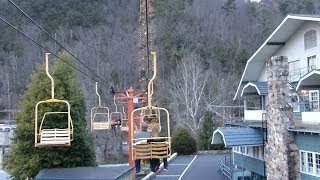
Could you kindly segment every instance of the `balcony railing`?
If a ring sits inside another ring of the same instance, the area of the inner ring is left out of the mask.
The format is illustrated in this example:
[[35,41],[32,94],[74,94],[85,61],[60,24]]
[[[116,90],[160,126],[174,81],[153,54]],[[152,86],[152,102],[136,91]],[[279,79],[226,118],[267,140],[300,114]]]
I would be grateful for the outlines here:
[[320,111],[319,108],[318,102],[313,102],[305,101],[301,101],[303,102],[299,102],[300,112],[318,112]]
[[299,79],[313,70],[318,69],[318,67],[314,65],[306,67],[305,67],[293,70],[289,72],[289,81],[292,82],[299,81]]
[[220,160],[220,166],[219,164],[221,172],[224,176],[226,176],[227,179],[231,180],[232,178],[232,168],[231,157],[228,157],[226,156]]

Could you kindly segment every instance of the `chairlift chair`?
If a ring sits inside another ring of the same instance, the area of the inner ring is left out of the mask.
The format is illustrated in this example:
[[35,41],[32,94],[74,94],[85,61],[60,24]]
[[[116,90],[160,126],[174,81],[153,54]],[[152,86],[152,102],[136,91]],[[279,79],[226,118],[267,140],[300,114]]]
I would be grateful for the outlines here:
[[[163,123],[161,127],[159,122],[155,124],[159,125],[159,131],[165,135],[160,137],[140,138],[134,138],[134,135],[133,130],[131,136],[133,137],[132,142],[133,145],[132,152],[134,155],[133,159],[141,159],[166,158],[170,156],[171,143],[170,126],[169,112],[164,108],[152,106],[152,109],[161,112],[161,113],[166,120],[166,123]],[[146,111],[145,112],[149,111],[149,107],[143,107],[141,108],[135,109],[132,114],[131,118],[133,118],[133,115],[142,111]],[[148,125],[148,131],[151,132],[154,126],[151,121]],[[156,140],[161,139],[164,141],[160,142],[142,143],[140,142],[147,141],[158,141]],[[144,118],[148,117],[153,118],[157,116],[146,116],[145,114]],[[132,128],[134,128],[132,122],[131,127]],[[162,126],[166,126],[168,128],[162,128],[164,127]],[[163,132],[164,129],[167,131]]]
[[[146,138],[134,138],[133,130],[131,132],[132,142],[133,146],[131,150],[133,155],[134,154],[133,158],[136,159],[164,158],[170,157],[171,142],[170,129],[170,122],[169,113],[167,109],[159,107],[152,106],[151,102],[153,93],[153,82],[156,76],[157,71],[156,70],[156,53],[151,51],[151,55],[153,55],[153,65],[154,73],[148,84],[148,104],[147,106],[135,109],[131,114],[131,119],[133,119],[135,114],[140,113],[144,113],[143,120],[151,125],[153,123],[158,124],[161,132],[164,128],[160,128],[165,125],[160,123],[160,113],[163,113],[163,117],[166,118],[166,136]],[[165,140],[162,142],[155,142],[160,139]],[[131,129],[133,129],[133,123],[131,123]],[[150,143],[147,143],[149,139]]]
[[110,113],[110,118],[114,126],[119,125],[121,125],[117,123],[120,121],[120,123],[122,123],[123,115],[123,113],[122,112],[118,112],[117,105],[115,99],[115,95],[114,98],[115,111]]
[[[65,100],[55,99],[54,94],[54,81],[52,77],[49,72],[48,63],[48,57],[51,53],[45,53],[45,62],[46,68],[45,66],[47,76],[51,79],[51,99],[46,100],[38,102],[35,107],[35,147],[48,146],[70,146],[73,139],[73,126],[71,117],[70,106],[69,102]],[[55,115],[57,114],[62,114],[66,116],[66,120],[67,124],[65,128],[52,127],[48,127],[48,123],[45,123],[49,116]],[[45,105],[60,104],[65,104],[66,111],[52,111],[43,113],[42,118],[39,114],[39,105]]]
[[98,106],[91,109],[91,131],[100,130],[106,130],[110,129],[111,124],[110,119],[109,108],[101,105],[101,98],[98,92],[98,82],[96,82],[96,93],[98,97]]
[[128,119],[125,112],[124,107],[123,108],[123,113],[122,111],[123,114],[121,122],[121,131],[123,131],[128,132],[129,130],[128,123]]

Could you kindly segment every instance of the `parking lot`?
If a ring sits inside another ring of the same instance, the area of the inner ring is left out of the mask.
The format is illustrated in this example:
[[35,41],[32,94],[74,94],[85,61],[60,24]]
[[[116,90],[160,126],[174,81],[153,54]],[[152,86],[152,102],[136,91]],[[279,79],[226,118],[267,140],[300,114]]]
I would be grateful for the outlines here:
[[225,154],[209,154],[205,155],[197,155],[181,156],[177,156],[169,165],[169,171],[165,171],[163,170],[159,173],[158,173],[154,179],[159,180],[186,180],[207,179],[222,180],[226,179],[221,173],[219,170],[219,162],[221,158],[224,158]]

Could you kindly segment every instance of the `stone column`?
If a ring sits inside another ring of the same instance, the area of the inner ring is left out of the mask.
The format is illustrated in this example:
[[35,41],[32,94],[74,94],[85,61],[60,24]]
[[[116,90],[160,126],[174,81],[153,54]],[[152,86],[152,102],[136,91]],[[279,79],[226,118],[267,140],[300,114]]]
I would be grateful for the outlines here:
[[288,131],[288,127],[294,128],[293,115],[293,110],[290,105],[291,99],[289,95],[290,91],[288,83],[288,77],[289,71],[287,58],[282,56],[276,56],[267,61],[268,94],[267,119],[267,142],[265,152],[266,170],[267,180],[285,180],[300,179],[299,158],[298,149],[294,142],[294,135]]

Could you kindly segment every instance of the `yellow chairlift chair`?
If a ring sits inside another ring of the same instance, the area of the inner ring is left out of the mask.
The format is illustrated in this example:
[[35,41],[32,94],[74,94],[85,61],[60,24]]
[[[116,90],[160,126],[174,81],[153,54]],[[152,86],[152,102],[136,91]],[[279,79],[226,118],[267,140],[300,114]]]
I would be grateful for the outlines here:
[[105,130],[110,129],[111,124],[110,119],[109,108],[107,107],[101,106],[101,98],[98,92],[98,82],[96,82],[96,93],[98,97],[98,106],[91,109],[91,131],[100,130]]
[[[156,76],[157,71],[156,70],[156,53],[151,51],[151,55],[153,55],[153,76],[150,80],[148,84],[148,105],[145,107],[138,108],[134,110],[131,114],[131,119],[133,119],[135,114],[143,113],[144,115],[143,121],[145,121],[148,125],[148,131],[149,127],[153,123],[158,126],[160,131],[166,130],[166,132],[162,132],[165,136],[158,137],[144,138],[135,138],[133,132],[135,131],[131,131],[132,142],[133,146],[131,150],[132,150],[134,160],[135,159],[141,159],[160,158],[160,159],[169,157],[170,155],[171,144],[170,127],[170,122],[169,113],[167,109],[159,107],[152,106],[151,102],[153,93],[153,82]],[[161,125],[160,121],[160,112],[162,117],[166,119],[166,123]],[[131,123],[131,127],[133,130],[133,123]],[[167,128],[160,128],[165,126]]]
[[114,99],[115,111],[110,113],[110,118],[113,125],[114,126],[116,126],[121,125],[117,123],[120,122],[122,123],[123,115],[123,114],[122,112],[118,112],[116,101],[115,98],[116,98],[114,95]]
[[[45,53],[45,62],[46,68],[45,66],[47,76],[51,79],[51,99],[46,100],[38,102],[35,107],[35,147],[48,146],[70,146],[71,142],[73,139],[73,127],[70,110],[70,106],[69,102],[65,100],[55,99],[54,95],[54,81],[52,77],[49,73],[48,62],[48,57],[51,53]],[[53,117],[58,114],[66,116],[66,124],[65,128],[57,127],[52,127],[45,123],[49,118],[47,117]],[[55,111],[45,112],[39,115],[39,105],[43,105],[51,106],[53,105],[61,104],[65,105],[66,111]],[[42,119],[41,117],[42,114]]]
[[128,132],[129,130],[128,123],[128,119],[125,112],[124,107],[123,108],[123,113],[122,111],[123,114],[121,122],[121,131],[123,131]]

